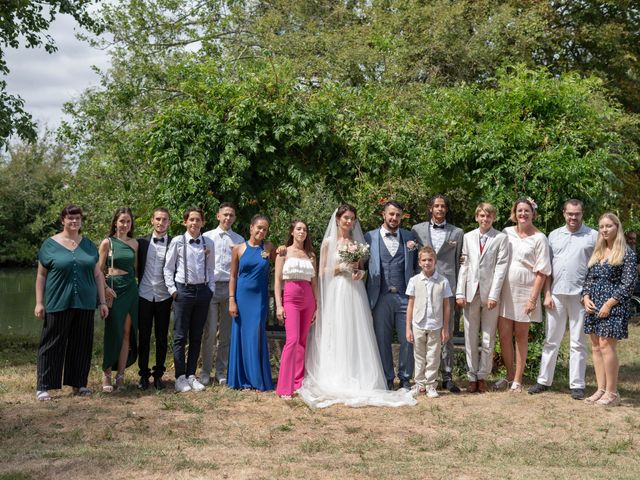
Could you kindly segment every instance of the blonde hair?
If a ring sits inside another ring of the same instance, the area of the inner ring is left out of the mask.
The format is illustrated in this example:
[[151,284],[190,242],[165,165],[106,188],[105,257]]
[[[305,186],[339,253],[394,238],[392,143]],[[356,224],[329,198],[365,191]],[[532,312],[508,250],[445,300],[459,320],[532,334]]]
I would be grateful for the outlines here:
[[436,261],[437,259],[437,255],[435,251],[432,247],[428,246],[422,246],[418,252],[418,258],[419,260],[422,254],[432,256]]
[[[622,225],[618,217],[614,213],[608,212],[600,216],[598,220],[598,225],[602,219],[606,218],[612,221],[617,227],[617,234],[612,246],[611,253],[608,259],[608,263],[613,266],[621,265],[623,262],[627,247],[627,246]],[[606,242],[600,233],[599,233],[593,253],[589,261],[588,266],[590,267],[603,260]]]
[[475,216],[476,216],[482,211],[495,218],[497,214],[497,211],[495,207],[491,204],[486,202],[481,202],[477,207],[475,211]]

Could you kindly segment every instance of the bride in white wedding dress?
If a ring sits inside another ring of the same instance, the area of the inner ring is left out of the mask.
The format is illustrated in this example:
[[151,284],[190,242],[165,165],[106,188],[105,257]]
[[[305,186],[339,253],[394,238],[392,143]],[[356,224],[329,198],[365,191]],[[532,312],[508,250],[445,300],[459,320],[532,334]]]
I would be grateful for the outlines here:
[[386,382],[374,334],[371,314],[363,281],[364,272],[355,264],[342,263],[337,249],[352,242],[366,243],[356,215],[355,208],[346,204],[340,206],[333,214],[326,231],[321,248],[319,273],[320,293],[318,311],[319,315],[310,332],[307,343],[304,381],[297,394],[311,407],[321,408],[340,403],[350,406],[397,406],[415,405],[416,401],[408,390],[390,391],[386,389]]

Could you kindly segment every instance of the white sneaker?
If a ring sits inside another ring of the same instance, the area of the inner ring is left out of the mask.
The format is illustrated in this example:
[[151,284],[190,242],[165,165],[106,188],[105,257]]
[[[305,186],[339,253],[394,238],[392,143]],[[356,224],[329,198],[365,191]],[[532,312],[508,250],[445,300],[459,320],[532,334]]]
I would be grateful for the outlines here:
[[433,386],[428,386],[426,392],[426,396],[430,398],[435,398],[439,397],[439,395],[435,387]]
[[211,383],[211,379],[210,374],[206,373],[201,371],[201,373],[199,379],[199,383],[206,386],[210,384]]
[[192,388],[189,384],[189,383],[185,375],[181,375],[176,379],[175,384],[175,391],[181,393],[187,392],[191,390]]
[[219,385],[226,385],[227,383],[227,379],[224,377],[220,378],[218,380]]
[[196,375],[190,375],[188,378],[188,384],[193,391],[202,391],[206,388],[205,387],[195,376]]

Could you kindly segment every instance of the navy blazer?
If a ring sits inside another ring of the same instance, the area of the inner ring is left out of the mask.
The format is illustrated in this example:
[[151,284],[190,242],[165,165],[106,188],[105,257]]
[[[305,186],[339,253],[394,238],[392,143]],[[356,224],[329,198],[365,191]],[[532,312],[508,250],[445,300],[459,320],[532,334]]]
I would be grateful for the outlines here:
[[[138,248],[138,254],[137,258],[138,262],[137,274],[138,278],[138,284],[140,283],[143,277],[146,264],[147,256],[149,245],[151,241],[152,235],[150,234],[143,237],[138,237],[137,239],[139,247]],[[172,237],[168,235],[166,248],[168,248],[169,244],[171,243]]]
[[[380,235],[380,228],[370,231],[365,234],[365,241],[369,244],[370,250],[370,256],[368,262],[367,294],[369,299],[370,309],[374,309],[380,296],[381,280],[381,269],[380,250],[383,246],[383,242]],[[398,229],[400,247],[404,249],[405,258],[404,267],[405,283],[408,284],[409,280],[414,274],[417,263],[416,248],[411,251],[407,250],[407,242],[412,241],[417,242],[416,238],[413,232],[405,229]],[[406,292],[400,292],[404,295]]]

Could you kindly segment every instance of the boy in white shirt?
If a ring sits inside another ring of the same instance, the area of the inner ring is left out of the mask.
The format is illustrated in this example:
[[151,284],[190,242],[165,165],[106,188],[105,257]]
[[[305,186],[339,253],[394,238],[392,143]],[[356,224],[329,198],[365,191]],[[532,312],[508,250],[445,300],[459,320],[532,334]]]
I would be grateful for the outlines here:
[[421,272],[410,279],[407,287],[406,294],[409,298],[407,309],[406,326],[407,341],[414,345],[415,379],[414,389],[416,393],[426,392],[427,397],[434,398],[439,396],[436,390],[436,385],[440,361],[442,344],[447,342],[449,338],[449,326],[450,304],[449,300],[453,295],[448,280],[443,276],[438,274],[435,269],[437,260],[436,254],[433,248],[426,246],[419,250],[418,255]]

